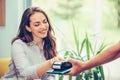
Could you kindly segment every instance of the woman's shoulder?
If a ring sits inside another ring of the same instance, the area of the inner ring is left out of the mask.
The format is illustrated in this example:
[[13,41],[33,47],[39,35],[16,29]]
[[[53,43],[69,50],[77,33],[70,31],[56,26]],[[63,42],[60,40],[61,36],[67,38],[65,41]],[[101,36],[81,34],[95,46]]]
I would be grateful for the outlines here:
[[26,47],[26,43],[21,40],[22,39],[18,39],[14,41],[12,45],[11,44],[12,49],[17,50],[18,50],[19,47],[19,49],[22,48],[22,49]]
[[18,39],[14,41],[13,44],[13,45],[18,44],[27,44],[20,39]]

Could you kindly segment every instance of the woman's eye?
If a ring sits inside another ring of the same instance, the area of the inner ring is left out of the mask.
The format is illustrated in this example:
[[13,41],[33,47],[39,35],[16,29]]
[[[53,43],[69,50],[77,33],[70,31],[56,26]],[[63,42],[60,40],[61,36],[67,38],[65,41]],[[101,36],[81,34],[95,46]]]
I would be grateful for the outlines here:
[[39,23],[35,23],[34,26],[39,26]]
[[43,22],[46,23],[48,22],[46,18]]

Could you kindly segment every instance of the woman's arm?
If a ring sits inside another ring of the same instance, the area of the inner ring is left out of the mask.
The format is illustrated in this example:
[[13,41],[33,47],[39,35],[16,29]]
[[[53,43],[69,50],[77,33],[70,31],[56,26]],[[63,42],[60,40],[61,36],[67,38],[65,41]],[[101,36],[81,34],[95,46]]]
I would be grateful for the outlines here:
[[55,57],[51,59],[46,61],[45,62],[38,65],[36,71],[37,69],[37,73],[40,78],[45,72],[51,68],[52,64],[56,61],[61,61],[62,59],[58,57]]
[[[29,61],[28,57],[26,57],[25,51],[26,49],[24,47],[25,44],[23,42],[19,41],[15,41],[12,46],[12,50],[11,54],[12,58],[14,61],[17,71],[19,71],[19,75],[22,76],[27,77],[29,79],[30,78],[31,79],[40,78],[47,70],[51,68],[52,64],[55,60],[59,60],[61,58],[56,57],[52,59],[45,61],[44,62],[39,64],[40,63],[33,65],[31,65],[31,61]],[[34,54],[31,54],[30,52],[30,54],[34,56]]]

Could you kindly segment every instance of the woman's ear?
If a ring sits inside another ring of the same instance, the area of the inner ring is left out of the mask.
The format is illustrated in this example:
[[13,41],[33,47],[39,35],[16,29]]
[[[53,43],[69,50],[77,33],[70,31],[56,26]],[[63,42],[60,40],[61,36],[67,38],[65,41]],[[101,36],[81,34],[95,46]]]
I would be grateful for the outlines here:
[[31,32],[31,28],[27,26],[25,26],[26,30],[29,32]]

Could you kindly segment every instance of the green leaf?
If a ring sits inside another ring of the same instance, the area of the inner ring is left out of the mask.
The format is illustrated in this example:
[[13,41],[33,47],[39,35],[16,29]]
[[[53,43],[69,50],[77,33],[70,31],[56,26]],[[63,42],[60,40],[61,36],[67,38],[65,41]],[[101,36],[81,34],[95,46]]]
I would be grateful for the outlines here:
[[87,33],[86,34],[86,53],[88,61],[90,58],[90,52],[89,41]]
[[81,56],[82,51],[84,47],[86,40],[86,38],[82,41],[80,50],[78,55]]
[[93,76],[94,80],[98,80],[99,78],[98,79],[98,75],[97,71],[93,71]]
[[103,52],[103,49],[108,45],[105,45],[102,41],[102,43],[96,53],[96,55],[100,53],[102,50]]
[[73,50],[69,51],[66,51],[64,55],[64,59],[71,58],[76,58],[77,57],[77,53]]
[[90,51],[94,56],[94,50],[93,52],[92,44],[89,40],[88,38],[88,43]]
[[82,74],[78,74],[77,76],[76,74],[76,80],[82,80],[82,76],[84,76]]
[[72,21],[73,32],[75,44],[77,51],[78,53],[79,51],[79,37],[76,30],[74,25]]
[[72,76],[69,76],[69,80],[72,80]]
[[103,67],[104,66],[98,66],[102,79],[103,80],[105,80],[104,72]]
[[59,75],[59,80],[63,80],[64,76],[65,75]]

